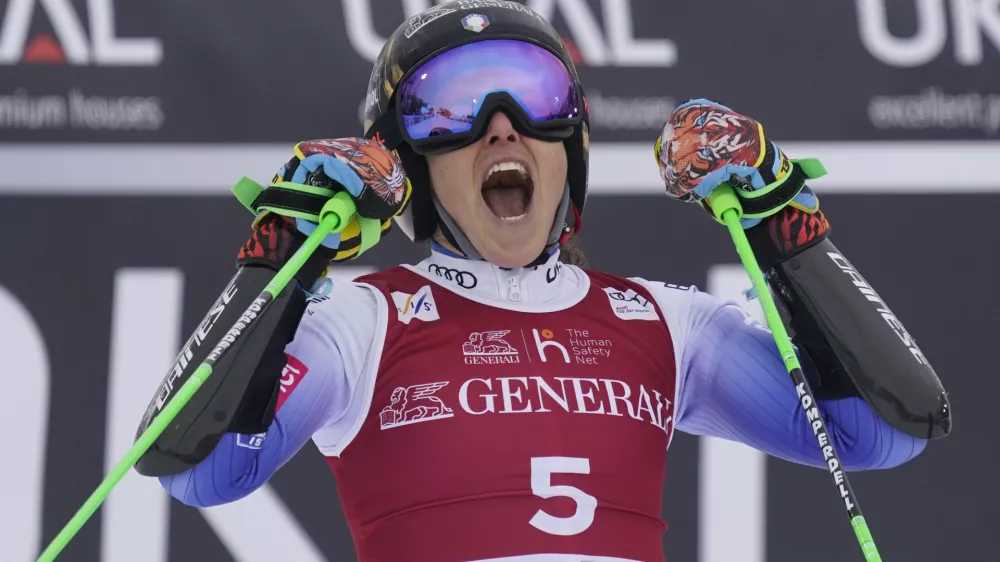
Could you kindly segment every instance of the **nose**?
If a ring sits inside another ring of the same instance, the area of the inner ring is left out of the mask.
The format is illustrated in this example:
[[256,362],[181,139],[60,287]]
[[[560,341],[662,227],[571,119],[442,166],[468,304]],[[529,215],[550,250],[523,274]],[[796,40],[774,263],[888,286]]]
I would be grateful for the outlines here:
[[491,117],[485,138],[487,144],[491,146],[501,146],[506,143],[516,143],[520,142],[519,136],[507,115],[500,110]]

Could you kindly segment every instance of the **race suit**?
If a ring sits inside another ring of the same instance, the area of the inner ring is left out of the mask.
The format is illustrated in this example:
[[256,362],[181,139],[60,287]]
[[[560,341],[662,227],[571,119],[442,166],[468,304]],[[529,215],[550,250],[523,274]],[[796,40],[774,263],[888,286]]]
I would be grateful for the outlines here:
[[[662,502],[666,457],[674,430],[736,441],[789,461],[820,467],[826,466],[770,332],[737,306],[692,288],[607,275],[559,263],[557,254],[537,268],[507,269],[459,257],[437,246],[428,259],[414,266],[401,266],[335,286],[326,294],[312,298],[288,352],[275,421],[264,435],[227,434],[207,460],[187,472],[160,479],[171,495],[189,505],[208,506],[238,500],[263,484],[311,438],[332,468],[360,561],[554,561],[662,561]],[[927,442],[889,427],[859,398],[821,401],[822,412],[842,461],[848,470],[890,468],[919,455]]]

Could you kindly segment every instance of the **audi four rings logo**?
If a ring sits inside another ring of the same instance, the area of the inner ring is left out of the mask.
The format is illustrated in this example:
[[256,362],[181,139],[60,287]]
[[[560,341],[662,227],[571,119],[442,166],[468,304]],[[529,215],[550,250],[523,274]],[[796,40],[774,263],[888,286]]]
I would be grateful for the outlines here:
[[476,287],[477,283],[477,278],[470,272],[444,267],[431,263],[428,267],[428,271],[435,273],[438,277],[442,277],[457,284],[462,288],[469,289]]
[[648,304],[647,300],[638,294],[634,293],[630,295],[620,291],[608,292],[610,298],[620,301],[634,302],[644,307]]

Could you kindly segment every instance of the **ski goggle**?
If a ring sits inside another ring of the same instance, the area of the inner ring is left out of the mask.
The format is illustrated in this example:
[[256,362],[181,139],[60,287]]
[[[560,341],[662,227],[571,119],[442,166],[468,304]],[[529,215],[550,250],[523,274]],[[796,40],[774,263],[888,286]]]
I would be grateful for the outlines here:
[[398,91],[397,112],[401,132],[415,151],[423,154],[453,149],[469,144],[482,136],[488,125],[489,118],[496,109],[504,109],[519,133],[545,140],[564,140],[572,134],[573,127],[581,122],[584,112],[582,94],[569,71],[559,58],[543,47],[525,41],[498,39],[473,42],[443,52],[416,68],[404,78]]

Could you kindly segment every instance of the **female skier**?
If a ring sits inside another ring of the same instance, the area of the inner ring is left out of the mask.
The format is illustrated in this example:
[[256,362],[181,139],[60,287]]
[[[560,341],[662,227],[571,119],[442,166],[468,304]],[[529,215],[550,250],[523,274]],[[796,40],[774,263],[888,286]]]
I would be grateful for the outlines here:
[[[582,269],[567,245],[580,228],[587,196],[588,106],[573,63],[555,30],[530,9],[513,2],[474,0],[439,5],[402,23],[385,45],[370,75],[364,136],[303,142],[269,187],[247,202],[257,213],[252,236],[239,252],[237,274],[186,345],[152,401],[140,428],[144,430],[218,339],[237,319],[314,227],[310,220],[335,191],[348,191],[360,214],[343,233],[331,235],[253,328],[236,341],[206,384],[138,464],[139,473],[158,477],[170,495],[189,505],[208,506],[237,500],[258,489],[311,438],[332,468],[360,561],[663,561],[661,503],[667,450],[675,430],[733,440],[793,462],[828,468],[770,333],[735,305],[690,288]],[[721,181],[731,182],[758,217],[743,223],[805,362],[832,438],[847,470],[890,468],[905,462],[951,430],[949,404],[937,376],[896,317],[828,238],[829,226],[805,180],[814,173],[783,155],[755,121],[706,99],[683,103],[669,118],[655,152],[669,196],[701,203]],[[335,285],[323,274],[331,262],[350,260],[379,240],[393,221],[414,241],[430,241],[427,259]],[[631,243],[626,225],[609,234]]]

